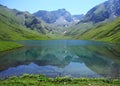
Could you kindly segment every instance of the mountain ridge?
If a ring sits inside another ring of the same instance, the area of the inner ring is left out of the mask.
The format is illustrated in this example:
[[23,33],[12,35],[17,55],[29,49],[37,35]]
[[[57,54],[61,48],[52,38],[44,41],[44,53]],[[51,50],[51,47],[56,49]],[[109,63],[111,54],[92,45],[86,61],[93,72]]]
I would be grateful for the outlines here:
[[[79,15],[70,15],[72,14],[67,11],[65,10],[67,9],[62,8],[64,9],[53,10],[55,11],[50,11],[40,10],[32,14],[35,16],[40,18],[44,21],[49,24],[52,24],[58,26],[68,26],[73,23],[76,23],[80,21],[84,15],[83,14]],[[62,20],[62,24],[61,22]]]
[[102,3],[96,6],[89,10],[85,16],[84,17],[82,21],[83,22],[87,22],[91,21],[95,23],[101,22],[104,21],[109,21],[113,20],[117,17],[120,16],[120,0],[109,0],[107,1]]

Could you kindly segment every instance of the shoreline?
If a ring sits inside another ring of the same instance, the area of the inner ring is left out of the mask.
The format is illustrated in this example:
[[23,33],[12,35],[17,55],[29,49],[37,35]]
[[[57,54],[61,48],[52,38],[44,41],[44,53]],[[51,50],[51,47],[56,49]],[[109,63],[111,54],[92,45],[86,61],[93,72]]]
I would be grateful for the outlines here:
[[23,47],[24,45],[16,43],[16,42],[3,41],[0,41],[0,53],[6,52],[12,50]]

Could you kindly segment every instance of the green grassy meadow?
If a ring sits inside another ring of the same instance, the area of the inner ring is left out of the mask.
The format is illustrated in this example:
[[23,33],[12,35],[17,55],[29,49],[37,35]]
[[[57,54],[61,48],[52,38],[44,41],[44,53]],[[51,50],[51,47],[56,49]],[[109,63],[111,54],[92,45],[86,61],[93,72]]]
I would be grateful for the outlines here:
[[9,42],[1,41],[0,42],[0,52],[6,51],[17,48],[23,47],[23,45],[15,43],[16,42],[11,42],[7,41]]
[[120,84],[120,80],[118,79],[111,79],[95,78],[91,78],[93,79],[87,78],[71,78],[63,77],[51,78],[47,78],[43,75],[31,75],[25,74],[25,75],[18,77],[12,77],[4,80],[0,80],[0,86],[119,86]]

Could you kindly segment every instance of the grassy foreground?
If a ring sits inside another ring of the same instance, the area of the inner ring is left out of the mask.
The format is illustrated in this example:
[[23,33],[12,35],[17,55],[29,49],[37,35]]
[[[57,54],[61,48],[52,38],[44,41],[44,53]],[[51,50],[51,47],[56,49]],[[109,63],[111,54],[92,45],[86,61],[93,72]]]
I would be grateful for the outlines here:
[[10,42],[0,41],[0,52],[6,51],[17,48],[24,46],[23,45],[15,43],[16,42]]
[[93,79],[85,78],[71,78],[63,77],[51,78],[47,78],[43,75],[31,75],[25,74],[25,75],[18,77],[12,77],[8,79],[4,80],[0,80],[0,86],[120,86],[120,80],[116,79],[102,79],[98,78],[100,79],[92,78]]

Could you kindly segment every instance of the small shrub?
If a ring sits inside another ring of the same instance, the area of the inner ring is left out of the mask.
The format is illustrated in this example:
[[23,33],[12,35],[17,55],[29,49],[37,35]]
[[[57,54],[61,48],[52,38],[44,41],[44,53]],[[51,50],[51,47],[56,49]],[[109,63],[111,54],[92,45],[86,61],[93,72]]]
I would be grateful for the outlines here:
[[114,81],[111,79],[104,79],[103,82],[106,83],[112,83]]

